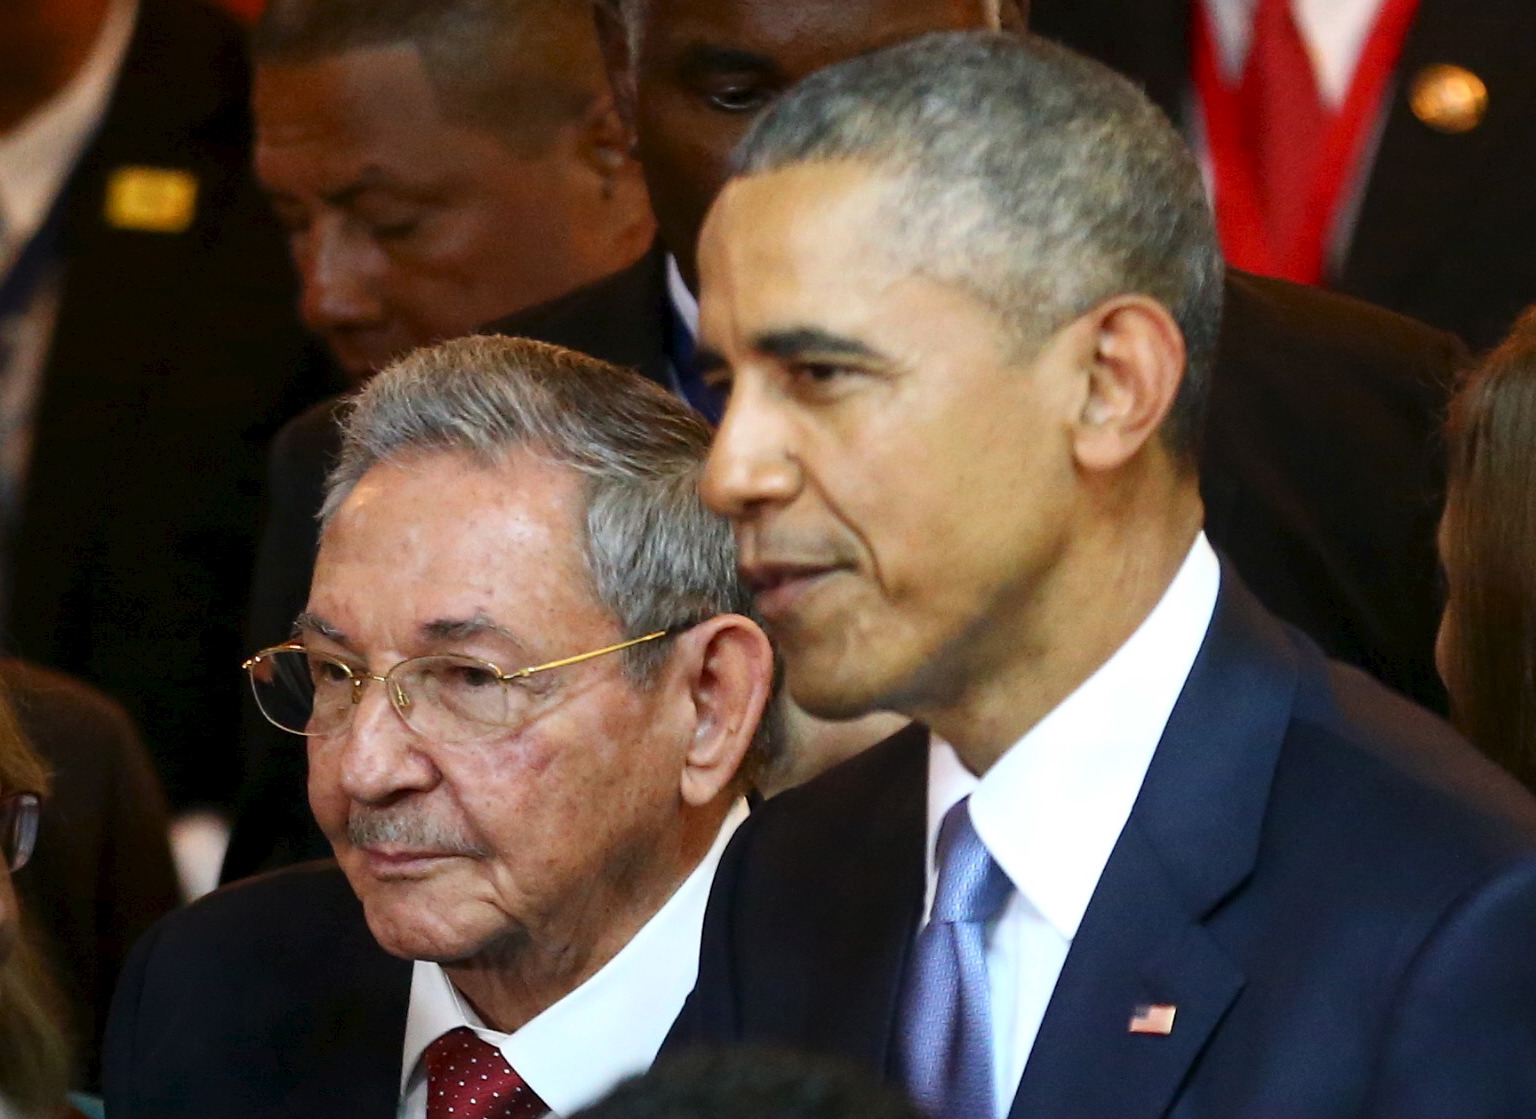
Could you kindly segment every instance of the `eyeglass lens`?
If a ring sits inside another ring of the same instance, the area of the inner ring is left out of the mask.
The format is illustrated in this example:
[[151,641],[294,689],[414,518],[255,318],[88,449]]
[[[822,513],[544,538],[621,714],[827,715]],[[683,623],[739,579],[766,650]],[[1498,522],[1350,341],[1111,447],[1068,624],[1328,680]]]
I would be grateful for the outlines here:
[[37,793],[19,792],[0,797],[0,853],[11,871],[19,870],[28,862],[34,849],[38,831],[41,801]]
[[[442,656],[417,658],[390,675],[390,686],[398,691],[392,697],[406,722],[421,734],[445,741],[463,740],[516,722],[525,694],[515,682],[503,682],[489,666],[469,658]],[[307,736],[339,731],[351,716],[358,684],[344,664],[325,656],[298,650],[276,650],[264,654],[250,669],[254,695],[265,717],[284,729]]]

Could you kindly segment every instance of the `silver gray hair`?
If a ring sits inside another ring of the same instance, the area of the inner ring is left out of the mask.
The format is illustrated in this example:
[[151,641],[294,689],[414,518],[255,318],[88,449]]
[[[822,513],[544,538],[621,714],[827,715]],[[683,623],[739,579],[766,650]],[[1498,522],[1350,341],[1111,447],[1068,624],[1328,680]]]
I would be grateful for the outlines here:
[[895,260],[910,272],[962,288],[997,313],[1012,330],[1021,353],[1033,353],[1053,331],[1115,294],[1142,293],[1167,306],[1183,333],[1188,354],[1186,375],[1161,433],[1164,442],[1186,465],[1194,462],[1219,327],[1224,266],[1198,165],[1172,125],[1136,87],[1103,66],[1034,36],[950,32],[929,35],[830,67],[795,86],[758,120],[734,155],[734,174],[752,175],[804,163],[850,161],[867,165],[889,181],[882,219]]
[[[378,465],[435,453],[459,454],[493,467],[514,450],[527,450],[580,476],[587,497],[581,546],[595,599],[616,618],[627,637],[683,627],[722,613],[751,614],[751,597],[738,578],[736,546],[728,522],[704,508],[697,489],[711,437],[707,425],[681,401],[637,374],[568,350],[525,339],[473,336],[418,349],[381,371],[352,401],[342,421],[342,450],[329,479],[320,518],[327,525],[366,473]],[[638,682],[650,680],[667,655],[669,642],[649,642],[623,652],[627,669]]]

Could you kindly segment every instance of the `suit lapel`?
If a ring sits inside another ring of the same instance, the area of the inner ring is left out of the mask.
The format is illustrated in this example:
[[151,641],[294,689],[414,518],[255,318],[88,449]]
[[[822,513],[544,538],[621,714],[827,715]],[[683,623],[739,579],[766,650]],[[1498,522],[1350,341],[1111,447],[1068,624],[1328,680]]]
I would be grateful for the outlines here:
[[284,1103],[283,1114],[296,1117],[345,1115],[365,1119],[388,1119],[398,1112],[406,1022],[413,964],[385,953],[371,935],[361,905],[340,870],[332,870],[321,883],[329,899],[315,907],[331,925],[326,961],[333,997],[316,994],[292,1003],[289,1034],[295,1068],[302,1069]]
[[316,1037],[322,1042],[314,1049],[312,1070],[296,1088],[290,1109],[292,1115],[346,1115],[366,1119],[387,1119],[398,1112],[405,1031],[412,964],[386,956],[375,946],[367,966],[359,969],[359,982],[349,985],[348,996],[322,1009],[327,1020],[316,1023]]
[[[1164,1114],[1227,1009],[1243,987],[1244,977],[1202,923],[1251,874],[1273,771],[1289,719],[1296,680],[1294,656],[1283,631],[1224,567],[1223,586],[1209,633],[1169,722],[1135,805],[1090,903],[1050,1002],[1010,1113],[1020,1119],[1075,1119],[1088,1114],[1150,1119]],[[1132,1033],[1129,1026],[1138,1006],[1176,1006],[1170,1033]]]
[[811,1050],[833,1052],[878,1071],[890,1069],[900,984],[924,899],[928,731],[914,724],[886,743],[891,759],[868,790],[870,804],[881,806],[878,813],[861,813],[863,823],[874,822],[857,844],[831,855],[844,865],[836,872],[818,876],[818,880],[844,886],[819,909],[807,958],[817,962],[807,990],[805,1039]]

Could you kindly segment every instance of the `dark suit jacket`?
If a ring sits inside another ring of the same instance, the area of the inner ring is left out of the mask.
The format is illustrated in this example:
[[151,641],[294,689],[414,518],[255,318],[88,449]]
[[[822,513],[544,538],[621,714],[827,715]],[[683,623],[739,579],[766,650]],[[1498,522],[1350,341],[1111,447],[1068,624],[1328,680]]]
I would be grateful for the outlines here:
[[[61,306],[39,402],[34,453],[11,557],[13,566],[6,649],[98,684],[126,707],[144,733],[175,805],[232,800],[245,606],[259,520],[258,509],[264,447],[282,421],[337,386],[314,372],[293,310],[295,287],[283,240],[252,180],[243,36],[231,19],[198,0],[143,0],[137,26],[104,122],[68,181],[60,251],[66,264]],[[110,175],[126,165],[191,171],[198,183],[196,218],[183,234],[114,228],[103,216]]]
[[369,932],[360,905],[339,868],[315,863],[228,887],[161,922],[133,950],[113,1005],[105,1052],[106,1103],[112,1119],[187,1117],[191,1119],[336,1119],[388,1119],[396,1113],[412,964],[383,953]]
[[[1523,0],[1423,0],[1405,46],[1381,142],[1337,288],[1457,333],[1476,348],[1492,345],[1508,328],[1518,310],[1536,299],[1536,194],[1529,186],[1536,177],[1536,72],[1531,65],[1529,44],[1536,40],[1536,8]],[[1032,0],[1030,28],[1100,59],[1139,81],[1174,120],[1186,117],[1190,69],[1188,37],[1192,0]],[[1452,63],[1478,74],[1489,88],[1489,109],[1480,127],[1458,136],[1437,132],[1416,119],[1408,103],[1413,80],[1427,65]]]
[[37,847],[29,864],[15,875],[15,884],[27,914],[43,934],[43,943],[68,1002],[79,1059],[79,1082],[94,1090],[100,1081],[99,1053],[110,1000],[120,970],[134,942],[159,918],[179,903],[180,895],[169,847],[165,799],[134,726],[118,705],[79,682],[23,662],[0,658],[0,682],[24,734],[52,772],[51,792],[44,802]]
[[[1264,611],[1227,571],[1213,623],[1066,959],[1011,1110],[1018,1119],[1224,1119],[1291,1116],[1402,1119],[1527,1115],[1536,1110],[1536,801],[1446,728],[1351,669],[1328,663],[1311,643]],[[746,1041],[826,1050],[889,1075],[899,982],[921,913],[924,890],[926,735],[913,728],[819,779],[769,802],[741,828],[721,865],[706,920],[700,981],[668,1044]],[[1174,1030],[1167,1037],[1130,1034],[1129,1019],[1141,1004],[1175,1004]]]

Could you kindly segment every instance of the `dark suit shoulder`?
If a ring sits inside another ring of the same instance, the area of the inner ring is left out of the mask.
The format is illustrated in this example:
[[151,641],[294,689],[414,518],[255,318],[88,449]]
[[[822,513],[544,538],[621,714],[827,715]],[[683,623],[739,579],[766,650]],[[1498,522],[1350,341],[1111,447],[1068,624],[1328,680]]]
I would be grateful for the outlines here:
[[[1300,689],[1277,776],[1282,783],[1293,770],[1305,768],[1329,791],[1312,795],[1336,800],[1340,823],[1360,835],[1379,834],[1381,853],[1427,879],[1429,866],[1436,865],[1474,878],[1510,859],[1536,860],[1536,799],[1518,781],[1476,749],[1444,721],[1398,695],[1352,666],[1330,661],[1325,669],[1326,686]],[[1328,816],[1321,803],[1314,807],[1319,815]]]
[[1315,372],[1330,376],[1373,374],[1395,381],[1410,380],[1432,395],[1437,406],[1451,385],[1454,372],[1469,359],[1465,345],[1455,335],[1393,311],[1341,293],[1233,270],[1228,273],[1225,310],[1230,328],[1223,333],[1223,358],[1242,356],[1245,341],[1270,346],[1278,344],[1300,356],[1311,353],[1329,358],[1329,363]]
[[1268,608],[1318,641],[1331,656],[1358,665],[1427,707],[1444,709],[1444,692],[1432,668],[1431,652],[1440,611],[1433,543],[1443,483],[1442,422],[1452,380],[1466,352],[1454,337],[1404,317],[1334,293],[1235,272],[1228,276],[1225,313],[1203,434],[1200,477],[1209,534]]
[[318,491],[314,484],[315,477],[322,484],[340,449],[340,430],[338,424],[350,397],[338,394],[319,401],[285,423],[274,438],[270,454],[269,485],[290,479],[305,479],[307,489]]
[[665,383],[667,301],[664,251],[659,243],[632,265],[555,299],[487,325],[485,332],[533,339],[568,348],[617,365],[634,368],[658,383]]
[[[882,1039],[837,1026],[842,1014],[879,1020],[889,1015],[895,990],[883,980],[857,984],[842,997],[831,996],[856,975],[894,976],[922,895],[928,731],[914,724],[796,789],[786,791],[754,811],[738,831],[720,864],[705,921],[698,984],[667,1042],[669,1051],[704,1042],[740,1041],[821,1049],[876,1069],[883,1066]],[[826,1014],[831,999],[838,1013]]]
[[367,929],[361,904],[338,866],[327,860],[291,867],[246,879],[215,891],[164,919],[158,931],[163,946],[173,945],[192,951],[209,950],[232,957],[248,956],[268,947],[297,955],[325,947],[366,946],[380,953]]
[[754,810],[742,829],[747,832],[746,842],[790,857],[779,866],[781,870],[793,864],[796,857],[804,854],[812,864],[833,852],[850,850],[846,841],[867,833],[870,819],[890,821],[924,815],[929,733],[925,727],[914,723],[802,785],[785,791]]
[[231,885],[162,920],[134,949],[113,1004],[104,1057],[107,1109],[115,1118],[192,1116],[255,1117],[389,1116],[397,1104],[411,964],[383,953],[369,933],[359,903],[334,864],[308,864]]

